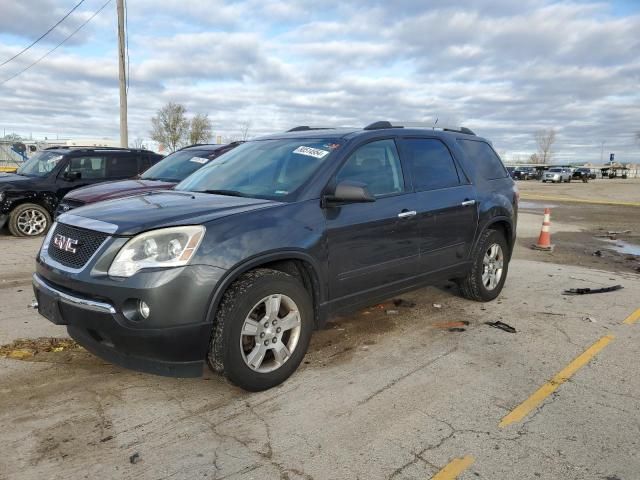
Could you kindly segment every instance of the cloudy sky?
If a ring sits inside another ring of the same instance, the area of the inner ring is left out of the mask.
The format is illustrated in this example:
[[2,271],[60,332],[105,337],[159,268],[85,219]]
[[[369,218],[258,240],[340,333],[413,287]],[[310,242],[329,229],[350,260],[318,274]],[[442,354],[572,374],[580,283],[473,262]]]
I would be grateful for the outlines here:
[[[236,2],[213,0],[128,0],[130,78],[129,101],[129,138],[149,138],[150,116],[167,101],[182,102],[190,113],[208,113],[218,135],[234,135],[245,121],[251,123],[250,135],[279,131],[299,124],[323,126],[363,126],[375,120],[433,123],[467,126],[490,139],[506,160],[522,159],[536,150],[532,132],[545,128],[557,128],[556,160],[561,161],[599,161],[603,142],[605,156],[614,151],[618,161],[640,161],[640,144],[634,142],[633,132],[640,129],[640,0],[587,1],[513,0],[323,0],[241,0]],[[39,137],[118,137],[118,86],[115,0],[58,50],[26,72],[5,81],[46,53],[103,5],[106,0],[87,0],[59,27],[25,54],[0,67],[0,130]],[[40,36],[74,6],[79,0],[2,0],[0,4],[0,64]]]

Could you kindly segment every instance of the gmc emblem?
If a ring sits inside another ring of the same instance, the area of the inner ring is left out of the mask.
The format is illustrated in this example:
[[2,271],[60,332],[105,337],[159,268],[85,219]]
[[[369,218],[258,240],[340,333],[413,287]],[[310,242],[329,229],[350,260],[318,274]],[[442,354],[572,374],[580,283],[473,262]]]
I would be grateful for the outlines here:
[[65,251],[75,254],[77,249],[75,248],[78,244],[78,240],[58,234],[55,234],[53,241],[54,245],[59,249]]

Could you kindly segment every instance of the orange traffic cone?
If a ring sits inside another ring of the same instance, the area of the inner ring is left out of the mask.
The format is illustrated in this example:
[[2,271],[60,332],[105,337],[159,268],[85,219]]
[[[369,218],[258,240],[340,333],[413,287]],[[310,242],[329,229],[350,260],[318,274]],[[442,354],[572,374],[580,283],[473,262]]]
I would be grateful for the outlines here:
[[544,217],[542,227],[539,238],[536,244],[531,247],[536,250],[547,251],[553,251],[554,247],[551,243],[550,224],[551,209],[545,207],[544,213]]

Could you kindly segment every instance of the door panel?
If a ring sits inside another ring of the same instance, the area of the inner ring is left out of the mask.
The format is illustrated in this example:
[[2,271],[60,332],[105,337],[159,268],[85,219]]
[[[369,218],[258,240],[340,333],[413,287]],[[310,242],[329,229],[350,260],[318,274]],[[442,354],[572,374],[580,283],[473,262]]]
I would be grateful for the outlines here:
[[418,224],[415,217],[399,218],[399,214],[412,211],[413,197],[412,193],[378,199],[375,203],[353,204],[327,210],[327,231],[329,258],[330,286],[330,297],[335,299],[378,287],[414,276],[419,255],[417,243],[418,237]]
[[391,283],[406,279],[414,275],[419,254],[418,245],[418,226],[413,208],[414,194],[405,192],[404,175],[394,139],[385,139],[368,143],[360,147],[351,154],[336,176],[335,182],[353,181],[365,184],[377,201],[370,203],[354,203],[326,209],[326,215],[330,281],[329,293],[332,300],[372,289],[382,288]]
[[474,237],[478,218],[475,200],[475,191],[473,185],[460,185],[460,186],[437,190],[420,192],[416,193],[416,204],[419,214],[420,234],[420,264],[423,272],[439,270],[461,262],[468,256]]
[[451,152],[444,142],[438,138],[404,138],[401,142],[401,149],[405,163],[408,167],[415,192],[417,218],[419,225],[419,246],[420,256],[419,269],[423,274],[452,266],[463,261],[467,256],[473,240],[477,222],[477,211],[475,187],[467,182],[465,177],[459,171]]

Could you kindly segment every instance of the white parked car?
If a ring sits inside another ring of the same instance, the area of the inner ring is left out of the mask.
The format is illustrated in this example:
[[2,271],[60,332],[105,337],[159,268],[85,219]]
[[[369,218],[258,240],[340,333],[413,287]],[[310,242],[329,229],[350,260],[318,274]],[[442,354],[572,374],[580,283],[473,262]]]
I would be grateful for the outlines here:
[[543,172],[542,179],[541,179],[543,183],[549,181],[553,183],[567,182],[567,183],[571,182],[572,174],[571,169],[567,168],[559,167],[553,167]]

